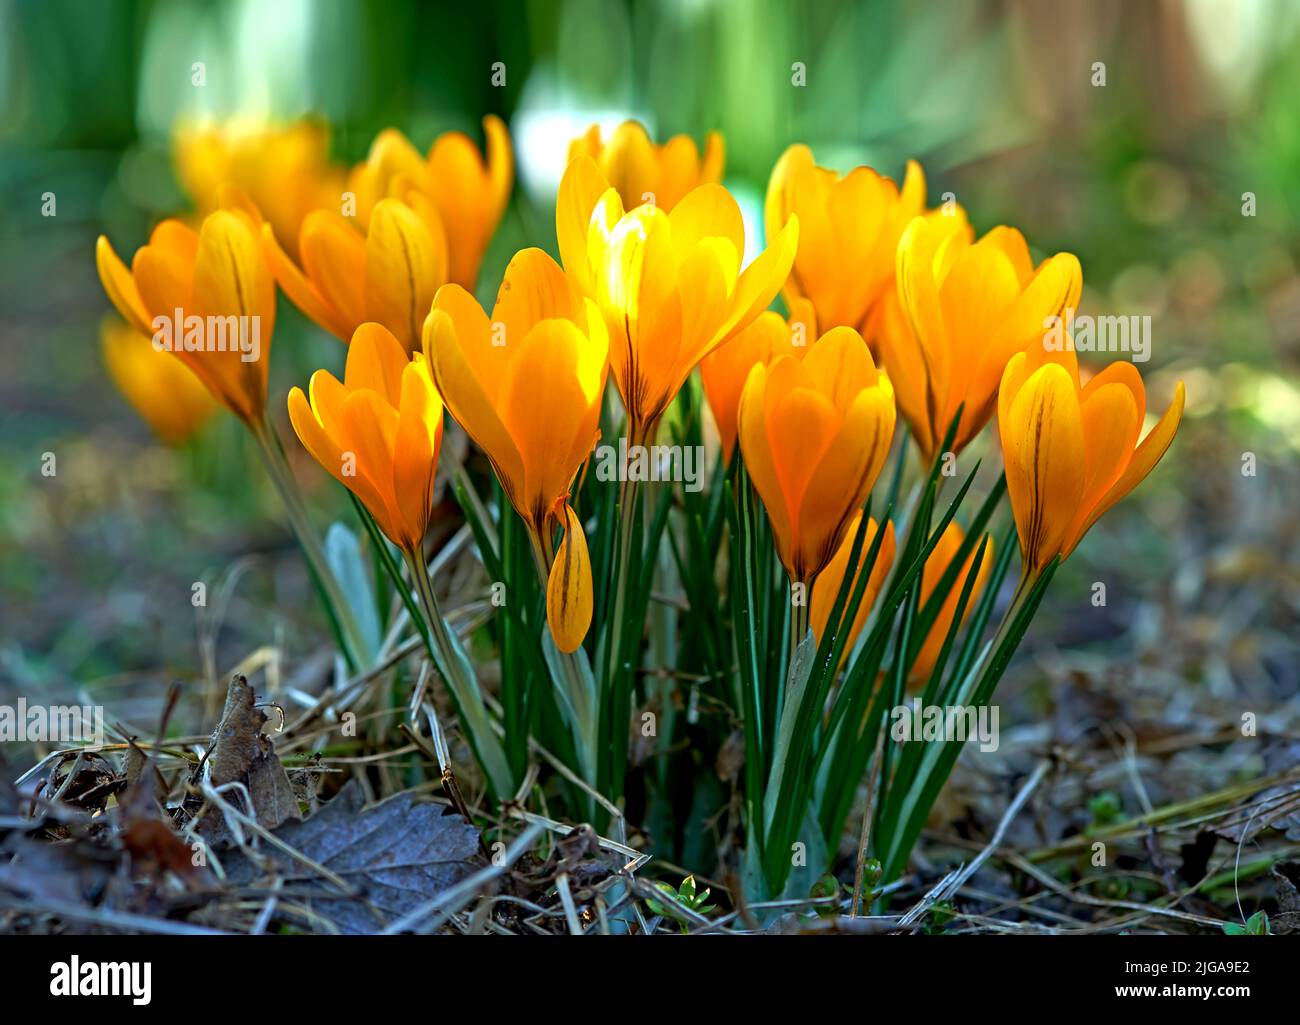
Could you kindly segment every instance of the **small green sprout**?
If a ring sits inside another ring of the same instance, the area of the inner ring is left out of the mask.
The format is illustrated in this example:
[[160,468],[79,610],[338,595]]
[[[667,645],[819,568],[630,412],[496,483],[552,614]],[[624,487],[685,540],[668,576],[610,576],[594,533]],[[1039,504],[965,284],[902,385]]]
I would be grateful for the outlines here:
[[952,902],[947,900],[935,903],[929,910],[929,919],[923,931],[929,935],[941,934],[947,925],[956,919],[956,910]]
[[1102,827],[1114,822],[1122,812],[1122,804],[1119,797],[1111,791],[1103,791],[1090,798],[1086,806],[1091,816],[1091,827]]
[[668,900],[663,902],[653,899],[646,899],[647,905],[654,914],[673,919],[679,922],[682,933],[687,933],[689,922],[679,909],[683,907],[696,914],[704,915],[716,909],[716,905],[707,903],[711,891],[707,888],[697,892],[697,885],[693,875],[689,875],[682,882],[679,888],[675,890],[670,884],[661,882],[655,884],[655,888],[661,892]]
[[1266,912],[1262,910],[1255,912],[1244,924],[1224,923],[1223,930],[1226,935],[1271,935],[1271,929]]
[[816,905],[814,910],[822,917],[831,917],[839,914],[838,899],[842,888],[838,880],[832,874],[823,875],[813,886],[810,895],[812,899],[820,901],[829,898],[837,898],[826,903]]

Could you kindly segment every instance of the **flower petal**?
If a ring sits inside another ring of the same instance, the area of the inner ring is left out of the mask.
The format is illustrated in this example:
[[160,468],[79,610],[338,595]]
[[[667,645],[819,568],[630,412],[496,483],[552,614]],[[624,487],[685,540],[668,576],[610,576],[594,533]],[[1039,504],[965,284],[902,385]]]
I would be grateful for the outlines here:
[[403,393],[403,373],[410,364],[408,353],[388,329],[377,323],[369,322],[357,327],[349,344],[345,372],[345,383],[348,390],[371,389],[390,405],[397,409]]
[[585,317],[585,310],[564,272],[548,254],[536,247],[518,251],[507,266],[492,313],[493,331],[504,329],[504,337],[498,334],[493,340],[502,344],[494,346],[499,350],[522,342],[534,325],[543,320],[561,318],[580,324]]
[[[408,549],[420,540],[408,535],[394,488],[394,454],[399,417],[397,410],[385,403],[379,395],[370,390],[350,391],[344,403],[341,421],[342,437],[338,440],[345,460],[351,453],[357,477],[370,487],[378,503],[375,507],[367,506],[385,535],[399,547]],[[364,500],[363,491],[344,478],[344,482]]]
[[514,342],[519,350],[513,355],[498,407],[524,466],[524,493],[518,497],[526,517],[534,524],[541,525],[558,499],[567,496],[573,478],[596,441],[599,407],[595,394],[600,368],[586,364],[592,379],[583,380],[583,351],[589,341],[570,320],[552,319],[539,322],[523,340]]
[[1086,463],[1078,393],[1066,370],[1057,364],[1048,364],[1033,373],[1009,402],[1001,430],[1008,482],[1026,573],[1035,574],[1060,551],[1063,540],[1084,488],[1080,468]]
[[797,542],[804,570],[810,576],[818,574],[834,554],[843,538],[846,526],[871,491],[889,453],[896,417],[893,393],[887,378],[881,377],[881,387],[862,389],[816,462],[797,510]]
[[[277,276],[283,288],[308,316],[341,337],[344,342],[349,341],[357,326],[366,320],[366,239],[349,220],[331,211],[317,210],[308,215],[302,225],[299,244],[304,274],[317,298],[306,296],[300,301],[302,286],[284,267]],[[315,302],[325,309],[312,309]]]
[[590,626],[593,609],[593,593],[590,558],[583,529],[572,509],[567,504],[563,506],[564,521],[564,535],[550,570],[547,586],[547,618],[554,641],[561,652],[572,653],[580,647]]
[[131,272],[116,254],[106,236],[99,235],[96,245],[96,264],[101,282],[110,300],[126,320],[139,330],[152,337],[152,317],[142,300]]
[[1167,451],[1180,425],[1185,403],[1185,385],[1179,381],[1172,402],[1155,426],[1138,446],[1131,460],[1121,476],[1108,490],[1089,515],[1077,537],[1072,540],[1071,548],[1066,550],[1065,555],[1105,512],[1137,486],[1146,477]]
[[[459,285],[449,285],[440,290],[434,308],[425,322],[423,343],[425,355],[438,391],[454,418],[489,458],[507,495],[518,509],[524,492],[523,464],[519,451],[497,412],[494,400],[505,376],[506,361],[489,364],[479,356],[472,355],[479,346],[492,344],[487,339],[486,316],[478,309],[483,324],[467,321],[464,312],[466,304],[478,306]],[[501,371],[500,376],[479,377],[478,369],[484,366]],[[461,311],[453,320],[453,311]],[[474,340],[481,333],[483,341]]]
[[400,379],[400,401],[393,459],[393,487],[407,537],[417,548],[427,530],[432,506],[435,479],[442,435],[442,403],[430,378],[422,356],[417,356],[415,361],[406,363]]
[[[596,204],[610,187],[594,160],[586,154],[579,154],[569,164],[562,178],[558,193],[556,213],[556,229],[559,252],[564,269],[579,290],[587,295],[594,294],[594,277],[588,253],[588,231]],[[618,214],[622,213],[621,205]]]
[[424,319],[438,289],[446,280],[446,242],[439,245],[427,223],[410,207],[396,200],[386,199],[379,202],[372,213],[366,244],[365,292],[367,318],[381,323],[392,332],[410,353],[418,346]]
[[291,302],[317,325],[345,341],[350,337],[348,326],[340,315],[280,246],[270,224],[263,224],[263,256],[275,279]]

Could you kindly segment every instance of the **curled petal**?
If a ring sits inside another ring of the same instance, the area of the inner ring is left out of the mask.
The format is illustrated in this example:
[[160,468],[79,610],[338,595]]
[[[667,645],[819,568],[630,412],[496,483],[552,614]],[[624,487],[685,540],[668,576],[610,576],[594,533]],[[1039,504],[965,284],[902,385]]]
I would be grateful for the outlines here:
[[1067,537],[1063,553],[1068,555],[1078,541],[1105,512],[1137,486],[1151,471],[1164,455],[1172,441],[1180,425],[1185,403],[1185,386],[1180,380],[1176,387],[1174,398],[1162,417],[1137,448],[1131,460],[1117,481],[1109,488],[1089,515],[1076,536]]
[[556,228],[559,251],[565,271],[583,294],[593,295],[595,282],[588,254],[588,229],[597,203],[610,186],[591,157],[582,153],[572,159],[562,178],[558,194],[556,213]]
[[557,647],[561,652],[572,653],[580,647],[590,626],[593,609],[593,593],[590,561],[587,543],[581,525],[571,507],[565,504],[563,508],[564,521],[564,535],[550,570],[547,586],[547,620]]
[[131,273],[118,256],[105,236],[100,235],[96,244],[96,264],[101,282],[109,299],[127,321],[143,333],[153,335],[152,318],[143,302]]
[[433,502],[433,493],[442,435],[442,403],[432,383],[421,356],[406,365],[400,378],[400,401],[393,459],[393,488],[407,537],[417,549],[427,530]]

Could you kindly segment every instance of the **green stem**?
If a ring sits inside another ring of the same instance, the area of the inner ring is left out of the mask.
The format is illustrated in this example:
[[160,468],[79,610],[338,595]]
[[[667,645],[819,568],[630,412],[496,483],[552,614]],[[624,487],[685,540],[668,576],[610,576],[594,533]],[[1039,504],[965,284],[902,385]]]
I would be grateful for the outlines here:
[[309,570],[320,592],[337,639],[351,668],[355,671],[366,668],[368,647],[353,614],[350,605],[330,567],[318,537],[312,528],[306,507],[277,434],[268,421],[264,419],[249,425],[269,476],[281,499],[290,526],[303,553]]
[[[922,805],[926,815],[932,806],[938,791],[950,773],[961,746],[948,743],[931,744],[915,768],[914,778],[908,782],[906,794],[893,817],[886,857],[882,858],[885,868],[884,879],[892,879],[908,854],[920,828],[919,820],[913,823],[914,814]],[[1044,575],[1055,571],[1055,563],[1032,574],[1023,571],[1015,593],[982,657],[972,664],[954,692],[954,700],[979,706],[986,704],[1006,667],[998,664],[1000,650],[1014,635],[1017,647],[1027,625],[1022,619]]]
[[[598,720],[595,711],[597,700],[584,681],[584,675],[577,663],[576,652],[564,653],[557,649],[556,654],[565,678],[560,682],[567,694],[574,718],[575,744],[581,763],[581,772],[585,781],[593,788],[597,787]],[[543,594],[547,589],[553,554],[548,538],[544,538],[530,526],[528,530],[533,557]]]
[[814,581],[803,585],[802,602],[798,604],[792,604],[789,664],[788,668],[792,669],[799,646],[810,629],[810,617],[811,593]]
[[609,634],[609,654],[608,663],[611,674],[616,673],[620,658],[620,639],[622,618],[627,601],[628,584],[634,525],[634,508],[638,493],[635,482],[624,479],[621,483],[618,504],[620,523],[618,565],[612,616],[609,621],[613,631]]
[[773,740],[773,757],[763,803],[766,831],[771,829],[786,770],[793,732],[806,694],[809,675],[808,667],[798,665],[800,646],[809,629],[811,585],[804,584],[803,604],[793,604],[793,592],[798,582],[791,582],[790,652],[785,678],[780,685],[782,701],[777,714],[778,731]]
[[[624,636],[624,621],[632,583],[630,573],[633,545],[643,543],[635,532],[636,506],[639,496],[638,482],[628,479],[629,475],[623,471],[620,482],[618,504],[619,530],[616,577],[610,610],[605,622],[605,632],[597,651],[597,660],[603,672],[598,684],[604,731],[600,738],[602,752],[608,747],[609,788],[621,791],[621,767],[626,767],[629,725],[620,712],[630,699],[630,691],[635,685],[635,666],[628,667],[627,693],[620,693],[618,689],[623,675],[624,662],[632,653],[623,651],[625,643],[635,646],[641,637],[638,629],[635,642]],[[654,434],[654,424],[638,427],[629,420],[627,435],[628,452],[632,453]]]
[[503,748],[493,728],[476,680],[468,678],[473,669],[458,653],[458,648],[438,607],[432,583],[421,552],[404,551],[404,557],[429,630],[430,656],[451,691],[471,745],[498,799],[507,799],[513,794],[513,777]]

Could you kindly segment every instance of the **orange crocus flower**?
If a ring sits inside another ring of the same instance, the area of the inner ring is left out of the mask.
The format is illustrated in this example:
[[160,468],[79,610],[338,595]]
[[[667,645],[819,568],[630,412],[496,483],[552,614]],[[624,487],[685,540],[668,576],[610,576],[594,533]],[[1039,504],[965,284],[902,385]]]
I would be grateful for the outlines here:
[[592,125],[585,134],[571,142],[568,155],[569,162],[582,153],[594,160],[605,178],[619,193],[625,209],[631,209],[643,203],[651,203],[670,212],[686,194],[702,184],[721,182],[725,158],[724,139],[718,131],[710,132],[706,138],[703,156],[690,136],[678,135],[657,146],[640,123],[629,120],[618,126],[607,141],[603,140],[600,125]]
[[467,135],[458,131],[446,132],[435,139],[424,157],[401,132],[390,128],[376,136],[366,160],[353,169],[349,184],[357,200],[357,218],[364,229],[376,205],[385,198],[396,198],[418,208],[418,196],[430,206],[445,235],[448,258],[446,279],[472,291],[476,285],[482,258],[506,208],[513,182],[513,154],[508,131],[502,119],[489,114],[483,121],[486,144],[486,158]]
[[260,424],[264,415],[270,346],[275,324],[275,286],[262,258],[259,241],[260,219],[251,203],[234,189],[223,193],[223,208],[205,217],[198,231],[175,219],[164,220],[153,230],[148,243],[136,252],[129,271],[104,235],[99,237],[96,249],[97,268],[106,294],[130,324],[183,361],[219,401],[249,425]]
[[293,427],[304,446],[323,468],[357,496],[386,536],[405,553],[419,553],[430,518],[435,477],[442,436],[442,403],[420,353],[412,361],[397,338],[381,324],[365,323],[356,330],[348,349],[343,382],[339,382],[328,370],[316,370],[309,383],[310,400],[298,386],[289,392],[288,407]]
[[1040,345],[1012,357],[1005,370],[998,395],[998,414],[1008,491],[1019,537],[1024,577],[1033,580],[1056,555],[1067,557],[1099,517],[1145,478],[1168,449],[1181,420],[1185,398],[1184,383],[1178,382],[1171,405],[1139,444],[1146,411],[1145,386],[1133,364],[1115,361],[1081,387],[1076,355],[1071,348],[1049,353]]
[[[440,289],[424,326],[424,351],[439,389],[455,419],[487,455],[506,494],[530,530],[537,550],[549,562],[548,615],[557,645],[563,651],[575,651],[590,625],[592,608],[590,563],[580,524],[567,503],[574,480],[598,438],[601,403],[608,372],[608,334],[594,301],[579,296],[554,260],[539,249],[520,251],[508,266],[490,319],[470,294],[454,283]],[[551,532],[558,525],[566,532],[559,554],[550,558]]]
[[856,331],[841,327],[830,330],[815,343],[801,361],[789,356],[778,357],[770,366],[754,365],[742,395],[739,413],[739,438],[745,465],[768,512],[780,557],[792,582],[811,584],[837,551],[848,526],[870,492],[887,457],[895,424],[894,394],[888,376],[876,369],[869,351]]
[[794,216],[800,223],[799,247],[784,292],[787,302],[802,297],[812,301],[821,330],[837,326],[853,327],[874,345],[869,329],[872,311],[894,278],[895,247],[909,221],[924,210],[925,180],[919,164],[910,161],[902,188],[869,167],[857,167],[845,176],[815,164],[812,152],[805,144],[790,145],[775,165],[769,182],[765,206],[765,227],[770,238]]
[[186,364],[169,353],[156,351],[149,336],[114,314],[108,314],[100,321],[101,351],[109,374],[126,400],[164,443],[173,446],[183,444],[203,426],[218,407],[204,384]]
[[382,199],[373,207],[364,235],[353,221],[329,210],[316,210],[304,220],[298,245],[302,269],[284,252],[269,225],[263,230],[265,258],[281,287],[299,309],[321,327],[347,342],[364,322],[383,323],[410,354],[419,346],[423,320],[438,288],[448,280],[448,252],[442,224],[429,202],[419,196],[410,196],[411,205],[395,199]]
[[590,157],[580,154],[570,165],[561,184],[557,209],[557,233],[564,266],[578,291],[595,299],[609,329],[611,368],[629,416],[629,443],[642,445],[690,373],[703,357],[745,329],[767,307],[790,271],[799,228],[793,220],[772,238],[771,244],[743,272],[744,230],[738,205],[721,185],[704,184],[689,193],[670,212],[649,203],[625,212],[619,192],[611,187]]
[[1082,286],[1082,271],[1075,255],[1060,252],[1034,267],[1024,236],[1015,228],[997,227],[975,242],[965,220],[932,215],[913,219],[899,243],[897,253],[897,294],[911,334],[903,338],[884,336],[883,359],[896,385],[900,412],[907,421],[926,461],[933,461],[959,407],[963,412],[953,443],[954,453],[965,447],[991,418],[1001,373],[1014,354],[1041,340],[1048,320],[1077,305]]
[[184,189],[194,200],[202,217],[220,207],[220,192],[224,186],[233,185],[249,196],[278,236],[296,249],[301,223],[312,210],[339,206],[343,199],[344,169],[329,160],[329,131],[323,123],[309,119],[278,125],[233,119],[217,123],[191,123],[178,126],[173,138],[174,163]]

